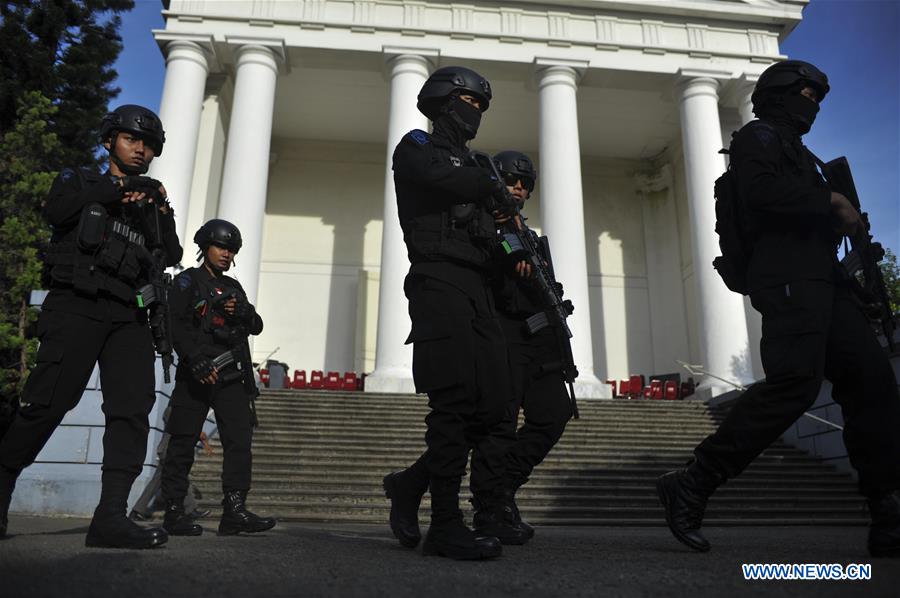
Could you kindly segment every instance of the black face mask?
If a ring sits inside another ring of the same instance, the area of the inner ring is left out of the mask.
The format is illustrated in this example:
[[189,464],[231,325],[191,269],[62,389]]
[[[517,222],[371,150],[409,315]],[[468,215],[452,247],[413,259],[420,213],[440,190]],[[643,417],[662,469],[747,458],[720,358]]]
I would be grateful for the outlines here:
[[819,109],[819,104],[813,100],[801,94],[797,93],[786,96],[783,101],[783,108],[790,116],[799,133],[802,135],[808,132],[814,122]]
[[447,106],[448,113],[461,128],[467,139],[473,139],[476,135],[481,122],[482,113],[480,109],[462,100],[458,97],[452,97]]

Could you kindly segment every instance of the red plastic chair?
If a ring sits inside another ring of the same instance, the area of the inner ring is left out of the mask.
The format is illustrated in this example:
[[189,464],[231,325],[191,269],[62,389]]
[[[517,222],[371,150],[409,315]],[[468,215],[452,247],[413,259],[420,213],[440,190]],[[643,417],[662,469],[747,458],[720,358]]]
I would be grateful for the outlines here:
[[630,393],[633,398],[639,398],[642,396],[645,383],[643,375],[632,375],[629,380],[630,384]]
[[345,372],[343,377],[341,389],[347,391],[354,391],[358,390],[358,383],[359,383],[357,375],[355,372]]
[[308,384],[308,388],[313,389],[322,389],[324,386],[324,375],[322,371],[318,370],[315,370],[310,372],[310,379]]
[[269,387],[270,378],[268,369],[260,369],[259,372],[260,377],[260,381],[265,387]]
[[342,381],[340,373],[335,371],[329,371],[326,376],[324,382],[324,388],[327,390],[340,390],[342,386]]
[[619,396],[625,398],[630,398],[631,389],[630,384],[630,380],[621,380],[619,386]]
[[663,398],[666,400],[678,400],[678,385],[676,381],[672,380],[665,381]]
[[659,400],[663,399],[663,385],[662,381],[658,380],[650,380],[650,398],[654,400]]
[[295,370],[293,378],[291,385],[293,389],[305,389],[307,386],[307,379],[305,370]]
[[610,385],[613,397],[617,397],[617,382],[614,380],[606,380],[605,383],[609,385]]
[[650,399],[651,397],[651,386],[647,386],[643,388],[641,395],[643,399]]

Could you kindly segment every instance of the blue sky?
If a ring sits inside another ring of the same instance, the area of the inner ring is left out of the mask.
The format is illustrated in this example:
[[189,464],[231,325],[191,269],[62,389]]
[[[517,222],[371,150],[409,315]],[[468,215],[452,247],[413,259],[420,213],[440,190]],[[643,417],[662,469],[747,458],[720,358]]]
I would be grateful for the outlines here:
[[[854,177],[864,210],[869,211],[876,239],[897,252],[900,248],[900,41],[900,0],[814,0],[805,8],[803,20],[782,45],[782,54],[813,62],[829,76],[832,90],[824,103],[812,131],[805,138],[807,145],[825,161],[845,154],[854,170]],[[137,0],[135,9],[123,16],[122,34],[125,46],[116,65],[122,93],[114,103],[139,103],[158,111],[164,77],[164,60],[151,34],[151,29],[164,28],[160,0]]]

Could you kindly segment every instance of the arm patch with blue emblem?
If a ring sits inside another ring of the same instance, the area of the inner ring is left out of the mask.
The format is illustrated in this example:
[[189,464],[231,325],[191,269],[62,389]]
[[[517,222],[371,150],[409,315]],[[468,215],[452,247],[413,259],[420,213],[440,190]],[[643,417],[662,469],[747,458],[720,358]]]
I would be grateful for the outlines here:
[[191,285],[192,281],[190,275],[185,272],[177,275],[174,281],[175,285],[182,290],[187,289]]
[[415,129],[409,133],[410,137],[420,145],[424,145],[428,143],[430,139],[427,133],[419,129]]
[[765,126],[754,126],[753,131],[754,135],[759,142],[765,147],[769,147],[773,142],[777,141],[777,133],[769,127]]

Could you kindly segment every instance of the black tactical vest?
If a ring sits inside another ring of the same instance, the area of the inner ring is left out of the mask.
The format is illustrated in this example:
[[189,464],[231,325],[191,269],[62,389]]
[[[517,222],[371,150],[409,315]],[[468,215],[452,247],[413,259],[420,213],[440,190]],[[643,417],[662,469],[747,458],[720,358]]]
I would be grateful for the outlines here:
[[463,211],[452,208],[439,213],[425,214],[414,217],[403,225],[404,239],[407,245],[411,263],[440,260],[447,258],[479,266],[485,264],[490,256],[496,234],[493,218],[482,209],[473,205],[472,212],[464,222],[454,218],[454,212]]
[[152,263],[152,256],[145,246],[144,238],[134,224],[120,215],[111,216],[101,204],[93,203],[84,208],[77,226],[61,234],[54,234],[46,251],[45,261],[50,268],[49,275],[55,285],[72,288],[82,294],[93,297],[103,294],[111,295],[127,303],[135,304],[136,288],[147,282],[147,276]]

